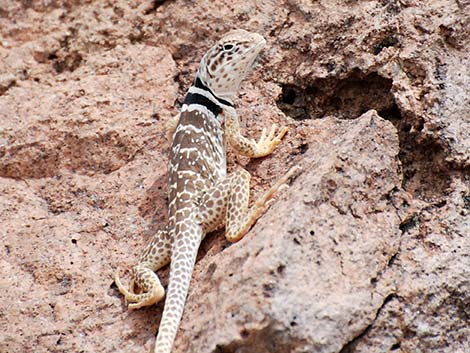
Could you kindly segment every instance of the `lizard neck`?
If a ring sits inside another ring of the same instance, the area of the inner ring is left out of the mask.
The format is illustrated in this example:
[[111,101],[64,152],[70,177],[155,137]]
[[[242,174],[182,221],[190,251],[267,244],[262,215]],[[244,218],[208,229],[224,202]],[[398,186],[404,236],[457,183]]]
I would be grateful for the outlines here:
[[193,84],[193,86],[204,90],[208,92],[215,98],[216,98],[219,103],[226,106],[230,106],[233,107],[233,104],[232,99],[233,95],[232,93],[222,94],[217,94],[212,90],[209,87],[199,75],[197,75]]
[[181,111],[183,112],[192,106],[192,108],[196,108],[201,110],[201,111],[210,113],[216,118],[218,118],[220,114],[224,109],[228,109],[233,108],[233,103],[231,98],[217,96],[203,81],[198,75],[194,81],[193,85],[189,89],[184,101]]

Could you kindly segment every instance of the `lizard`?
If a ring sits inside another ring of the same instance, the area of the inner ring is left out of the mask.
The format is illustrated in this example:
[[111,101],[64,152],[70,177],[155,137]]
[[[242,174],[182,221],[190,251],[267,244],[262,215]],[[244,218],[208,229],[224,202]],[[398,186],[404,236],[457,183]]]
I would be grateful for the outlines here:
[[[274,123],[269,132],[264,128],[258,141],[244,137],[241,133],[239,119],[232,100],[242,81],[250,70],[256,58],[267,42],[260,34],[239,29],[230,31],[208,50],[201,61],[193,84],[189,89],[182,105],[180,114],[174,117],[167,125],[173,137],[169,155],[167,192],[169,203],[167,226],[155,234],[132,270],[133,277],[129,291],[122,283],[117,272],[114,279],[119,291],[124,295],[130,310],[154,304],[164,298],[165,292],[155,271],[170,263],[170,273],[168,291],[155,345],[154,353],[170,353],[180,323],[199,246],[205,235],[224,226],[226,239],[231,242],[240,240],[274,200],[275,195],[300,168],[294,166],[269,189],[249,209],[250,175],[245,169],[238,167],[231,173],[227,174],[226,145],[230,145],[237,153],[253,158],[263,157],[272,153],[287,132],[287,126],[279,129]],[[133,292],[136,284],[141,291],[137,293]]]

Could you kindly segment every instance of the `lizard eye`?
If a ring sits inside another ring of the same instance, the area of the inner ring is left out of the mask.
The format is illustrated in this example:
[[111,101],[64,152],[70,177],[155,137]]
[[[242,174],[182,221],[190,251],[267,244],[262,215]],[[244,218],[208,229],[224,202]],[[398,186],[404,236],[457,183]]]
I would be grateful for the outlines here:
[[234,47],[234,45],[232,44],[226,44],[223,46],[223,50],[227,52],[232,50]]

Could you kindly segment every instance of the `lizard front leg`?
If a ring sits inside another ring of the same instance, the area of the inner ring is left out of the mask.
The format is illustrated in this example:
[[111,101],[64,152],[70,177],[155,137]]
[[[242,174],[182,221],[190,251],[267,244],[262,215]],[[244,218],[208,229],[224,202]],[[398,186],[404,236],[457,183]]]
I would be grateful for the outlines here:
[[[133,279],[131,285],[131,291],[127,290],[123,285],[120,280],[118,273],[115,274],[115,282],[119,290],[125,297],[126,301],[130,302],[128,309],[136,309],[145,306],[149,306],[154,304],[162,299],[165,292],[156,273],[154,272],[170,262],[171,248],[171,240],[167,230],[160,230],[153,238],[149,245],[145,249],[137,265],[133,269]],[[133,293],[134,285],[137,285],[142,291],[141,295]]]
[[164,130],[166,139],[171,143],[175,131],[179,122],[180,114],[181,113],[178,113],[167,121],[164,125]]
[[268,135],[265,127],[262,131],[261,136],[258,142],[252,139],[248,139],[241,134],[240,129],[239,118],[234,108],[226,108],[223,112],[226,136],[229,143],[238,153],[253,158],[257,158],[266,156],[272,153],[282,140],[283,136],[287,133],[288,129],[287,127],[282,127],[276,136],[277,125],[273,124]]

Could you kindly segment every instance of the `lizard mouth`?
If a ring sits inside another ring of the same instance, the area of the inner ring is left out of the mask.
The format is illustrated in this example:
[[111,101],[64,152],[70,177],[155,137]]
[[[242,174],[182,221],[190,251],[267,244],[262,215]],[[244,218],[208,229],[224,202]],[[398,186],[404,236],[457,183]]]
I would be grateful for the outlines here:
[[253,58],[249,64],[248,66],[247,64],[247,70],[253,70],[261,64],[261,57],[258,53],[257,55],[253,57]]
[[260,40],[254,44],[252,48],[251,47],[252,56],[249,60],[247,67],[247,71],[253,69],[259,62],[259,54],[261,51],[266,45],[266,40],[262,37],[260,35]]

